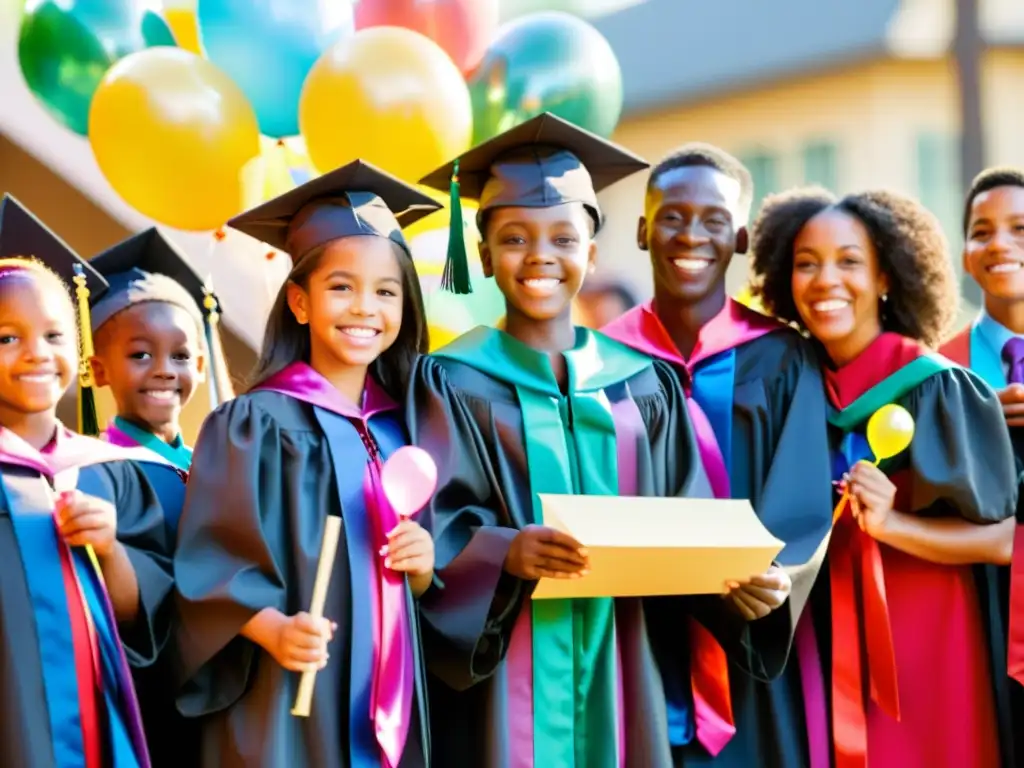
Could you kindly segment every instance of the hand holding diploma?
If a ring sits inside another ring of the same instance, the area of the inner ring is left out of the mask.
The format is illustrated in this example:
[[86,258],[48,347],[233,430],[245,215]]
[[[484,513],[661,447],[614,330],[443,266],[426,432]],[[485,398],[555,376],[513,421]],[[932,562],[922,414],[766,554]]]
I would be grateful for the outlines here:
[[505,572],[524,580],[534,581],[544,578],[579,578],[587,573],[589,565],[586,551],[580,543],[571,536],[553,528],[537,525],[528,525],[521,530],[512,541],[504,565]]
[[324,618],[316,618],[305,612],[301,612],[292,617],[282,617],[273,646],[267,649],[281,666],[290,671],[301,672],[313,669],[322,669],[326,666],[328,658],[327,647],[332,637],[336,625]]
[[788,598],[792,587],[792,582],[788,574],[780,568],[772,565],[766,573],[752,577],[748,580],[740,582],[731,582],[726,585],[727,591],[723,597],[731,602],[734,609],[747,621],[753,621],[767,617],[770,613],[783,605]]
[[301,612],[293,616],[286,616],[274,608],[266,608],[253,617],[242,629],[241,634],[265,649],[281,667],[289,671],[302,672],[321,669],[327,664],[327,647],[338,625],[326,619],[316,618],[305,612]]

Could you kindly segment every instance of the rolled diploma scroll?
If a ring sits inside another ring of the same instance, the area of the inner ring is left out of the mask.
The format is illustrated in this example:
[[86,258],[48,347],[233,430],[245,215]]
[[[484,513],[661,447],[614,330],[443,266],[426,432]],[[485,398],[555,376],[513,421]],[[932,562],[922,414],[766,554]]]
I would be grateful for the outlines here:
[[[342,521],[340,517],[333,515],[327,515],[326,523],[309,612],[314,619],[322,619],[340,536]],[[291,711],[292,716],[309,717],[317,669],[302,672],[294,706]]]

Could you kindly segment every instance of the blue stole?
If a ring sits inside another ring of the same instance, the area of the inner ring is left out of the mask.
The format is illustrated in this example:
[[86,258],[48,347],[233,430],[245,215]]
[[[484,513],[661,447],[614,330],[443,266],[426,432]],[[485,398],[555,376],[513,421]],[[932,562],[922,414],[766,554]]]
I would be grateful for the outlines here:
[[[349,561],[351,600],[351,645],[349,717],[350,765],[354,768],[380,768],[381,754],[371,716],[371,695],[373,683],[373,614],[370,582],[375,566],[372,560],[374,539],[364,494],[365,467],[369,458],[360,434],[348,418],[315,405],[314,412],[330,448],[344,524],[344,540]],[[370,417],[366,423],[384,461],[394,451],[408,443],[403,424],[397,417],[398,412],[386,412]]]
[[[59,766],[80,766],[85,764],[70,614],[64,584],[57,531],[52,512],[52,496],[43,489],[44,478],[14,470],[0,474],[0,504],[9,512],[20,552],[27,586],[33,608],[32,620],[39,650],[55,763]],[[72,564],[95,630],[100,653],[104,705],[101,712],[107,728],[104,741],[105,759],[112,768],[138,768],[149,763],[141,761],[133,744],[127,701],[134,696],[130,676],[125,668],[115,622],[100,577],[82,548],[72,548]],[[112,502],[110,490],[95,474],[83,469],[79,475],[78,489]]]
[[[710,422],[727,468],[731,473],[731,458],[733,402],[736,348],[730,348],[701,361],[695,368],[692,379],[692,395]],[[693,705],[688,662],[684,660],[678,663],[679,668],[672,673],[663,675],[665,688],[669,736],[670,743],[675,746],[688,745],[695,738],[696,730],[693,718]],[[679,654],[680,659],[688,659],[688,654]]]

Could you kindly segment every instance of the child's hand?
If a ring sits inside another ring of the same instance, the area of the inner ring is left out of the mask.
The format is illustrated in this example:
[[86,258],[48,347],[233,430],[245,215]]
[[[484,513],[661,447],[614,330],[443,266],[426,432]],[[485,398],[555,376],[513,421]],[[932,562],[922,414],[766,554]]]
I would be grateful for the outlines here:
[[510,574],[524,580],[538,580],[542,578],[578,578],[586,573],[589,564],[585,550],[580,543],[569,535],[555,529],[537,525],[528,525],[521,530],[512,541],[504,565],[504,570]]
[[105,557],[110,555],[116,544],[117,516],[115,507],[105,500],[83,494],[76,490],[63,493],[58,497],[55,514],[58,531],[68,545],[74,547],[91,545],[98,557]]
[[791,591],[792,585],[791,579],[785,571],[773,565],[765,574],[755,576],[745,582],[734,582],[727,585],[726,599],[730,600],[734,609],[747,621],[754,621],[765,617],[784,604]]
[[411,520],[403,520],[387,535],[389,543],[382,548],[380,554],[385,557],[385,566],[396,572],[406,573],[411,577],[432,576],[435,562],[433,541],[429,533],[416,522]]
[[313,669],[319,670],[326,666],[328,658],[327,645],[333,637],[333,633],[336,625],[325,618],[315,619],[305,611],[290,617],[282,617],[273,642],[265,648],[283,668],[290,671],[301,672]]

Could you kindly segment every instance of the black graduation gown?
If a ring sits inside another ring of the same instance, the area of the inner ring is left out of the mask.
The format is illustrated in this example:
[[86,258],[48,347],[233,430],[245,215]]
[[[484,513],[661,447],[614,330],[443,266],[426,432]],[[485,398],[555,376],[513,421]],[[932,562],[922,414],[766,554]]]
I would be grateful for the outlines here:
[[[986,565],[963,567],[934,565],[879,543],[891,628],[901,716],[898,723],[864,694],[868,716],[868,755],[872,765],[926,764],[935,766],[986,765],[1013,766],[1015,760],[1006,669],[1006,634],[997,568]],[[936,361],[933,373],[913,357],[913,343],[885,333],[861,357],[837,373],[829,373],[831,391],[842,392],[834,382],[847,386],[845,396],[832,396],[843,408],[830,408],[830,437],[837,478],[853,460],[871,457],[863,436],[867,416],[889,401],[903,406],[915,420],[914,440],[905,452],[879,465],[897,486],[896,509],[925,517],[958,516],[978,524],[991,524],[1013,516],[1019,495],[1012,450],[996,395],[979,377],[936,356],[922,355]],[[846,518],[837,524],[828,558],[811,599],[822,663],[824,691],[832,718],[833,624],[837,619],[831,602],[837,551],[848,552],[838,527],[853,524]],[[994,747],[993,762],[986,762],[978,753],[978,744]],[[865,661],[862,674],[868,675],[871,662]]]
[[[371,573],[353,573],[346,538],[355,516],[366,514],[361,490],[367,455],[357,436],[351,457],[333,455],[314,406],[277,391],[257,391],[239,396],[216,410],[207,418],[196,444],[175,559],[179,621],[177,636],[184,683],[177,702],[183,715],[200,719],[201,767],[288,768],[301,765],[322,768],[365,768],[367,762],[353,762],[350,719],[361,715],[350,707],[350,692],[370,679],[370,665],[351,664],[354,633],[370,633],[369,624],[352,623],[353,585],[363,585]],[[310,717],[300,719],[291,715],[300,675],[285,670],[264,650],[238,634],[243,625],[263,608],[274,607],[286,615],[308,611],[327,514],[340,515],[344,521],[324,614],[339,625],[329,646],[329,665],[317,674]],[[412,718],[401,768],[426,766],[427,740],[424,685],[417,683]],[[394,416],[368,422],[385,455],[404,441],[404,427]],[[411,594],[407,591],[418,663],[418,628]],[[341,461],[353,470],[340,477],[335,468]]]
[[[0,742],[4,765],[38,768],[65,768],[56,762],[43,682],[43,669],[22,556],[9,509],[0,509],[0,701],[5,715],[0,719]],[[173,582],[163,515],[157,497],[141,469],[132,461],[113,461],[80,468],[76,485],[79,491],[110,501],[118,510],[118,539],[126,549],[138,582],[140,599],[139,614],[133,625],[118,627],[127,661],[134,671],[152,665],[164,647],[169,630],[167,608]],[[31,471],[8,467],[5,471],[25,478]]]
[[[731,300],[702,330],[690,361],[682,358],[650,304],[637,308],[608,326],[611,336],[671,364],[700,405],[714,431],[728,472],[730,497],[749,500],[764,525],[787,545],[776,559],[794,581],[790,600],[771,617],[780,633],[771,647],[777,651],[771,665],[746,673],[734,658],[730,667],[730,689],[736,733],[717,756],[712,756],[695,737],[673,750],[676,766],[764,766],[768,768],[800,768],[809,762],[801,668],[791,643],[807,641],[796,632],[812,587],[819,574],[831,525],[831,481],[826,426],[826,401],[820,368],[813,346],[798,333]],[[661,657],[671,697],[678,700],[688,679],[688,666],[675,667],[670,656]]]
[[771,332],[735,348],[730,447],[727,460],[732,498],[749,499],[765,526],[788,545],[778,559],[794,581],[790,601],[777,612],[786,615],[788,626],[774,647],[783,649],[782,673],[774,677],[768,668],[748,674],[734,661],[730,668],[730,685],[736,733],[719,755],[712,757],[696,739],[673,751],[677,766],[796,768],[809,764],[801,668],[791,645],[811,590],[818,576],[824,554],[831,510],[831,491],[826,437],[824,389],[817,363],[808,343],[789,329]]
[[[432,356],[420,360],[414,374],[407,411],[414,442],[428,450],[439,463],[439,490],[430,506],[439,577],[444,586],[422,600],[425,649],[428,663],[435,758],[439,765],[504,768],[522,756],[521,724],[509,705],[521,666],[505,662],[522,612],[529,611],[530,586],[500,570],[515,531],[536,520],[525,424],[531,419],[524,405],[523,379],[545,376],[543,356],[499,332],[479,328]],[[727,612],[718,596],[615,601],[623,686],[625,765],[646,768],[671,765],[663,690],[648,628],[651,614],[663,614],[666,637],[660,641],[674,653],[685,653],[686,616],[697,616],[734,658],[742,659],[746,668],[763,666],[761,637]],[[639,370],[620,346],[593,333],[601,365],[576,359],[569,367],[599,371],[610,380],[602,391],[612,411],[631,400],[643,421],[643,437],[635,443],[635,496],[710,496],[677,378],[663,363],[646,360]],[[597,452],[581,434],[574,437],[574,457]],[[594,466],[593,456],[563,470],[566,478]],[[603,732],[607,750],[600,759],[611,762],[615,733]],[[572,405],[565,405],[561,418],[573,431]],[[761,623],[767,639],[774,639],[774,619]],[[581,341],[574,353],[584,358],[589,342]],[[594,478],[582,477],[583,488],[593,487]]]

